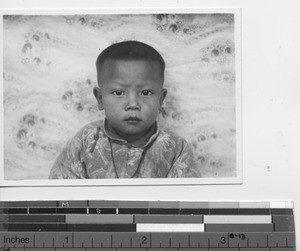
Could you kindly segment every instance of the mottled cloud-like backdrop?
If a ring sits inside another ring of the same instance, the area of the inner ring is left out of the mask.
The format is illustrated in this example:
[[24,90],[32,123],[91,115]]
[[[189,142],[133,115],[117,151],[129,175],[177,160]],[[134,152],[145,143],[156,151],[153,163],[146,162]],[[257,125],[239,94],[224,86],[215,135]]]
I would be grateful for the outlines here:
[[3,47],[4,145],[4,176],[5,180],[46,179],[55,159],[68,139],[87,123],[104,118],[104,113],[97,110],[97,103],[91,91],[96,84],[96,73],[95,62],[99,53],[110,44],[125,40],[137,40],[147,43],[157,49],[165,59],[167,65],[165,83],[168,93],[164,106],[165,111],[159,119],[159,125],[170,129],[182,136],[192,145],[198,165],[203,177],[235,177],[237,172],[236,155],[236,96],[234,22],[234,14],[157,14],[153,15],[4,15],[3,22]]

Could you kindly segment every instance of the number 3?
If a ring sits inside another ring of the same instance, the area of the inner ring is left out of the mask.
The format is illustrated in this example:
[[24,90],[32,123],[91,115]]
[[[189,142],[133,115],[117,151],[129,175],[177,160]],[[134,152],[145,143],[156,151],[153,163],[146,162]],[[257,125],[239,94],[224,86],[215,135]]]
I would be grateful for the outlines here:
[[221,244],[226,244],[226,237],[221,237]]

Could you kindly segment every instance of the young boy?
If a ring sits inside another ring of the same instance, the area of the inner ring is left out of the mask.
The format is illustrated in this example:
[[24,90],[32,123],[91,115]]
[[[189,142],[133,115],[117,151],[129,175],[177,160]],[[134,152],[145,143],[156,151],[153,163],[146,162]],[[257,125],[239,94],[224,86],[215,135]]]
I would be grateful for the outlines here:
[[191,149],[185,140],[172,133],[158,128],[156,120],[168,91],[163,88],[165,63],[160,54],[153,48],[146,44],[136,41],[126,41],[111,45],[99,55],[96,63],[97,71],[97,78],[99,87],[94,87],[94,94],[98,103],[99,110],[104,110],[106,118],[103,122],[99,121],[89,124],[83,128],[68,142],[52,168],[49,178],[54,179],[72,179],[127,178],[148,178],[201,177],[196,167]]

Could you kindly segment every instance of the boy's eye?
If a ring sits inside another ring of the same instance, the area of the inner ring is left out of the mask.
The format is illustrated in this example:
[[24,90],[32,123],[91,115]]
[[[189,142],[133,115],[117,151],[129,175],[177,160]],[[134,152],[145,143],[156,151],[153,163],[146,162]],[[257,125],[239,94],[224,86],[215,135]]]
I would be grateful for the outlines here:
[[150,90],[143,90],[142,93],[142,95],[147,96],[153,94]]
[[120,96],[125,94],[124,91],[120,90],[115,90],[117,91],[113,91],[112,93],[117,96]]

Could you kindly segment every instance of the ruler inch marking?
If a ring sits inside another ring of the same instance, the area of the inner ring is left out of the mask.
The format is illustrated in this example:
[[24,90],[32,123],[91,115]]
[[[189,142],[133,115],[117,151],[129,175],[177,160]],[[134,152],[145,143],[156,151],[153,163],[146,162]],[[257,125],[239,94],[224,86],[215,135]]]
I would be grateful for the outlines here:
[[74,232],[72,232],[72,247],[73,249],[75,245],[74,242]]
[[35,239],[35,233],[33,236],[33,245],[35,249],[36,244],[34,243],[36,242]]
[[229,235],[229,231],[227,234],[227,243],[228,245],[227,245],[229,249],[229,243],[230,240]]

